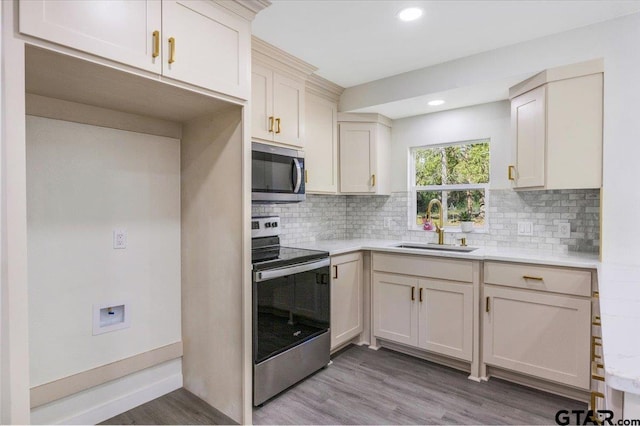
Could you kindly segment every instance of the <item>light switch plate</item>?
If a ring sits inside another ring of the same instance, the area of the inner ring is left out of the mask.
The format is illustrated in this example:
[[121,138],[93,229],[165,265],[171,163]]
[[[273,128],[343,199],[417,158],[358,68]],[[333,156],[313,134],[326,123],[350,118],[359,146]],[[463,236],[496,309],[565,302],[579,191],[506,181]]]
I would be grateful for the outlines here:
[[116,249],[126,249],[127,245],[127,234],[126,230],[122,229],[114,229],[113,232],[113,248]]
[[525,236],[529,236],[533,235],[533,223],[531,222],[518,222],[517,227],[517,234],[520,235]]
[[568,222],[563,222],[565,223],[560,223],[559,222],[557,231],[558,233],[558,237],[561,238],[570,238],[571,234],[571,230],[570,223]]

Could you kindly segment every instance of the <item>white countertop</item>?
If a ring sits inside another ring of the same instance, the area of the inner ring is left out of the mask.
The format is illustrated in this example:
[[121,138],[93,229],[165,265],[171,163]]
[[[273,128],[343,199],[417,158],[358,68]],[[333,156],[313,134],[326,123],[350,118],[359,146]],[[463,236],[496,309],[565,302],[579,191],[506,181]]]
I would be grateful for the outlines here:
[[327,240],[296,244],[297,247],[328,251],[331,256],[361,250],[368,250],[421,255],[476,260],[489,260],[531,263],[558,266],[596,269],[599,265],[598,255],[587,253],[557,253],[549,251],[545,251],[509,248],[481,248],[469,253],[418,249],[401,248],[393,246],[403,243],[410,244],[421,244],[414,242],[405,242],[398,240],[354,239],[350,240]]
[[544,251],[507,248],[481,248],[469,253],[464,253],[392,247],[403,242],[396,240],[355,239],[351,240],[327,240],[295,245],[305,248],[328,251],[332,256],[360,250],[379,251],[476,260],[490,260],[540,264],[556,266],[597,269],[599,288],[606,384],[612,388],[631,393],[640,394],[640,338],[635,337],[640,335],[640,266],[629,266],[604,263],[599,262],[598,255],[585,253],[559,253]]

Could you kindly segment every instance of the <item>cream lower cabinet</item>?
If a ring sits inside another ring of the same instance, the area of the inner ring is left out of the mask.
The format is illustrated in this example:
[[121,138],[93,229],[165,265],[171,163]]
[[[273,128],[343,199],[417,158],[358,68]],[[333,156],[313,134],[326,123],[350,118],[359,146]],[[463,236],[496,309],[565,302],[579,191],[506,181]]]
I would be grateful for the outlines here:
[[331,262],[332,273],[331,278],[331,346],[332,350],[348,342],[360,334],[363,330],[363,260],[361,251],[332,257]]
[[416,301],[416,294],[418,290],[418,278],[391,274],[374,272],[373,277],[373,320],[374,336],[403,344],[414,346],[418,346],[418,305]]
[[483,312],[483,362],[490,366],[494,366],[587,390],[591,388],[590,363],[591,313],[590,285],[590,272],[538,266],[485,262],[485,276]]
[[473,291],[471,283],[462,283],[431,279],[421,279],[419,282],[418,347],[433,352],[469,361],[472,361],[473,323]]
[[474,283],[472,262],[432,258],[421,256],[404,256],[373,253],[373,332],[375,337],[423,349],[438,354],[457,358],[466,361],[473,361],[474,296]]

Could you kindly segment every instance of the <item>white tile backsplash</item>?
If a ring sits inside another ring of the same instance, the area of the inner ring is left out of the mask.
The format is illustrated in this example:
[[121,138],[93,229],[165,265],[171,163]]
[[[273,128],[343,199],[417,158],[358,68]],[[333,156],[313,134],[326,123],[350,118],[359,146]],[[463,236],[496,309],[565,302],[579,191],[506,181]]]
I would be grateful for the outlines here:
[[[561,252],[573,251],[586,252],[599,252],[600,199],[599,190],[566,190],[518,192],[510,190],[491,190],[487,232],[466,234],[468,245],[554,250]],[[413,241],[433,242],[436,238],[433,232],[408,230],[408,210],[410,206],[409,192],[397,192],[389,196],[363,196],[307,195],[307,201],[296,204],[274,205],[253,205],[252,215],[278,214],[282,220],[282,244],[291,244],[332,239],[359,238],[399,239]],[[517,222],[531,222],[533,226],[533,236],[517,236]],[[559,222],[570,222],[571,232],[569,238],[559,238],[558,229]],[[451,243],[457,234],[449,233],[446,238]],[[386,217],[390,227],[384,227]]]

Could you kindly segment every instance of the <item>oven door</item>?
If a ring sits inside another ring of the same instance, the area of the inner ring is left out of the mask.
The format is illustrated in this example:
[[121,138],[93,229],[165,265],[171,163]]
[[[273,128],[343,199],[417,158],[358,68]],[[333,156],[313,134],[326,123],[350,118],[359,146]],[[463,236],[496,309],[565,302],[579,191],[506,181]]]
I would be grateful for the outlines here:
[[252,143],[252,202],[297,202],[305,200],[304,166],[304,153],[300,151],[272,146],[258,143]]
[[254,363],[259,363],[327,331],[330,325],[330,295],[329,258],[286,267],[255,272],[253,283],[253,351]]

